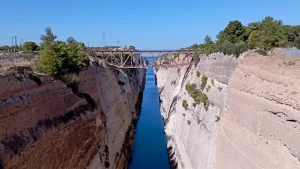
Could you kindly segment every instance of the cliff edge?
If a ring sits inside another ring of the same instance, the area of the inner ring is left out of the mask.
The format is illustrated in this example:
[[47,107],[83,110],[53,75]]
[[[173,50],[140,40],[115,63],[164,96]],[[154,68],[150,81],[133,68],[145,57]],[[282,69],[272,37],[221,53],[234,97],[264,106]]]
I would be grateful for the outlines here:
[[77,169],[89,168],[93,169],[116,168],[126,168],[130,160],[133,143],[133,138],[135,130],[134,125],[139,115],[140,107],[145,80],[145,69],[137,69],[130,71],[124,71],[108,66],[98,64],[97,61],[92,61],[90,66],[78,74],[80,82],[76,88],[68,86],[59,80],[55,80],[47,76],[33,74],[29,68],[18,68],[10,74],[0,76],[0,150],[1,167],[7,169],[25,169],[38,168],[51,169],[55,168],[68,169]]

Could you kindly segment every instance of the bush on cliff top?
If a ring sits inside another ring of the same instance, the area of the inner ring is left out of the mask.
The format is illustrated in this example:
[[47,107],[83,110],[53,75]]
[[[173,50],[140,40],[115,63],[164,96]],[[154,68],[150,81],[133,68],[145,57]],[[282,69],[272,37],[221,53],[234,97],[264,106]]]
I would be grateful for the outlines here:
[[60,41],[56,41],[56,34],[55,36],[50,28],[45,28],[45,35],[41,35],[41,41],[42,39],[40,54],[40,58],[37,64],[37,68],[42,72],[50,76],[54,77],[59,78],[68,73],[79,73],[80,70],[85,67],[88,66],[89,60],[84,51],[85,47],[83,43],[76,41],[73,37],[69,37],[66,42]]

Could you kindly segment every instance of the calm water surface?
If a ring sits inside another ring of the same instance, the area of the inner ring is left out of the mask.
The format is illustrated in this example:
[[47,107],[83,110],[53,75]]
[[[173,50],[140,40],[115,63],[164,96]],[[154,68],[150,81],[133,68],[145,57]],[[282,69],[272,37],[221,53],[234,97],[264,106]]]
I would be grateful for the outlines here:
[[137,128],[135,136],[135,141],[133,151],[133,155],[131,163],[128,169],[170,169],[169,164],[167,151],[166,146],[166,137],[164,133],[164,129],[163,122],[160,112],[159,94],[157,86],[155,84],[154,70],[152,68],[147,70],[146,77],[146,82],[145,89],[143,95],[143,99],[141,113],[140,118],[137,124]]

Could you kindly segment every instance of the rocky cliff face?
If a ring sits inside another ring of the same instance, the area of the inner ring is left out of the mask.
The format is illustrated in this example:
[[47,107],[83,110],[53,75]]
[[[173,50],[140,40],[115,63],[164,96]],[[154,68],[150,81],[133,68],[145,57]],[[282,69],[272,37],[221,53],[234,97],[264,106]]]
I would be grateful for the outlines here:
[[0,157],[1,161],[0,166],[9,169],[15,168],[19,169],[44,168],[78,169],[87,168],[95,169],[114,168],[126,168],[131,157],[131,150],[133,145],[134,123],[138,117],[141,99],[141,95],[144,85],[144,81],[145,69],[138,69],[126,72],[110,67],[101,67],[93,61],[91,65],[79,74],[80,82],[77,89],[72,89],[59,80],[54,80],[46,76],[24,76],[24,72],[17,72],[17,75],[8,75],[0,76],[0,146]]
[[[300,132],[298,128],[299,118],[299,97],[298,93],[300,85],[299,79],[299,59],[293,58],[256,56],[251,52],[250,54],[244,54],[238,58],[218,54],[202,57],[198,63],[180,69],[180,73],[175,68],[159,69],[156,74],[158,87],[162,88],[161,97],[161,111],[166,121],[165,130],[168,137],[168,146],[171,160],[174,168],[197,169],[210,169],[215,168],[219,169],[246,168],[300,168],[299,157],[300,144],[296,142]],[[204,89],[200,90],[204,80],[203,76],[207,77]],[[207,97],[207,101],[202,101],[204,93]],[[200,104],[196,96],[200,96]]]
[[255,168],[259,169],[263,168],[278,169],[300,169],[300,96],[300,59],[298,58],[279,56],[273,56],[267,57],[257,56],[255,57],[245,57],[242,64],[235,71],[230,79],[227,93],[218,131],[216,158],[216,168],[220,169],[239,168]]

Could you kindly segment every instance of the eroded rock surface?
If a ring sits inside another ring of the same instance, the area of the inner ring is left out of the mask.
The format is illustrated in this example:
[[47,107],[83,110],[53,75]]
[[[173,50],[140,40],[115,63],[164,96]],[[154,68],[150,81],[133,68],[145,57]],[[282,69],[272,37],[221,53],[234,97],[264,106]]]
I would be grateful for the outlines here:
[[141,95],[144,85],[144,81],[145,69],[137,69],[125,72],[111,67],[103,68],[94,63],[79,74],[80,82],[77,92],[68,87],[62,82],[58,80],[54,80],[46,76],[39,76],[41,84],[27,77],[19,79],[12,75],[0,76],[0,158],[6,169],[25,169],[38,168],[51,169],[56,168],[67,169],[98,168],[96,169],[113,168],[126,168],[131,157],[131,152],[133,144],[134,124],[138,117],[138,105],[141,100]]
[[[219,53],[202,57],[195,67],[194,62],[188,67],[181,67],[179,74],[175,68],[160,69],[156,72],[158,88],[163,89],[160,96],[162,101],[161,108],[162,115],[165,119],[165,129],[168,139],[168,145],[171,161],[174,168],[197,169],[263,169],[276,169],[285,168],[300,169],[299,155],[300,145],[298,140],[300,132],[299,127],[300,115],[299,104],[300,98],[299,94],[300,88],[300,59],[295,57],[275,56],[261,56],[251,52],[242,54],[239,58],[231,56],[225,56]],[[194,100],[185,88],[186,84],[194,84],[199,91],[203,75],[208,77],[206,86],[202,92],[206,94],[211,103],[206,111],[203,103],[193,105]],[[188,104],[186,110],[183,105],[183,100]]]
[[224,109],[221,118],[217,141],[216,168],[222,169],[239,168],[248,168],[293,169],[300,169],[300,144],[298,138],[300,138],[300,73],[300,59],[291,57],[275,56],[265,57],[259,56],[245,57],[240,67],[235,70],[229,83],[227,96],[225,102]]

